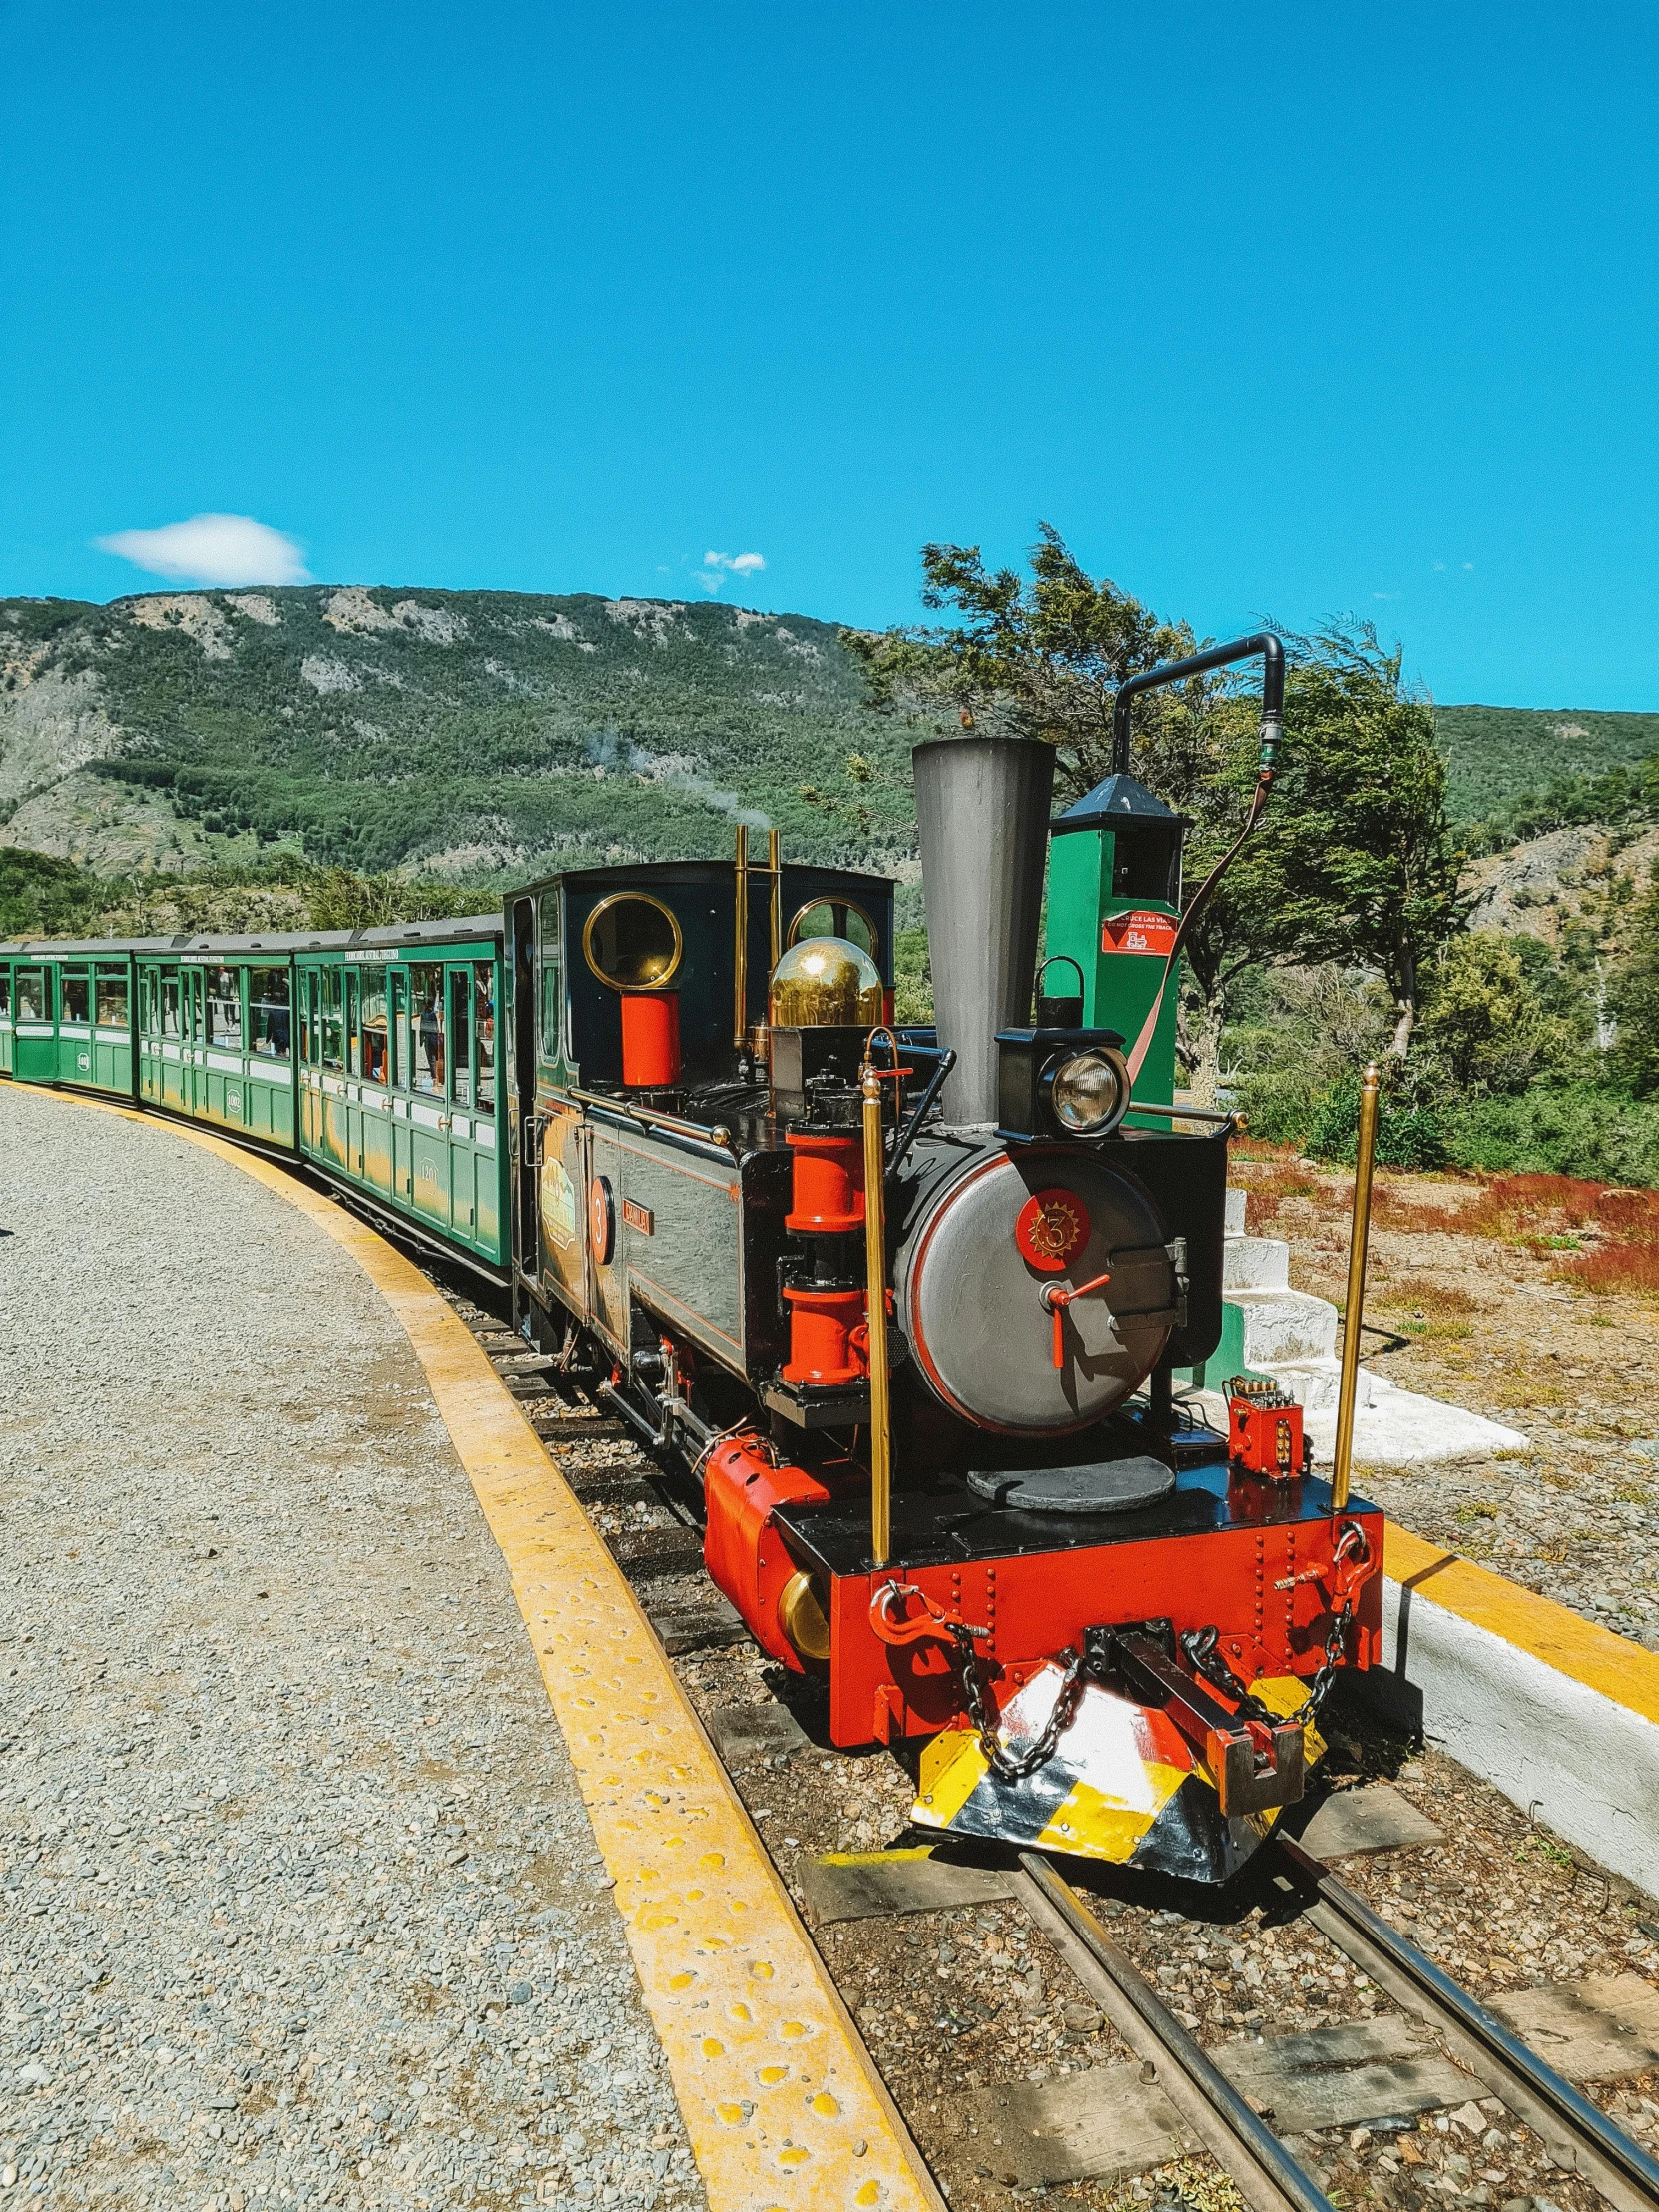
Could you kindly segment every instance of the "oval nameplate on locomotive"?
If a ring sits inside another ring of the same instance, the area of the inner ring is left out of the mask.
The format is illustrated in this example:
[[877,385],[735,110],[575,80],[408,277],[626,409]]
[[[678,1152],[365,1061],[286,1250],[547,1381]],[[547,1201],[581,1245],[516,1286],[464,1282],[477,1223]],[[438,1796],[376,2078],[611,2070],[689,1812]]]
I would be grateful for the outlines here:
[[608,1265],[612,1256],[615,1232],[615,1217],[611,1183],[604,1175],[595,1175],[590,1181],[589,1202],[590,1245],[594,1259],[600,1266]]
[[1062,1272],[1076,1254],[1087,1244],[1092,1229],[1088,1212],[1078,1194],[1063,1188],[1050,1188],[1033,1195],[1022,1208],[1015,1224],[1015,1240],[1025,1261],[1044,1273]]

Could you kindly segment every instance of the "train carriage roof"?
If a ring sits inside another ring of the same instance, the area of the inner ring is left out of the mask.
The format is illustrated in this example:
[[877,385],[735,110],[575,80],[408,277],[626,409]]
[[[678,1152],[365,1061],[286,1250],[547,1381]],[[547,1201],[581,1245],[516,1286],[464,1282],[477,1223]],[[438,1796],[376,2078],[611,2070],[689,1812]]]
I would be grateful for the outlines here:
[[296,931],[236,935],[193,933],[125,939],[69,940],[36,939],[0,942],[0,957],[31,960],[103,957],[130,953],[160,958],[183,953],[219,953],[232,958],[262,953],[285,955],[307,952],[345,952],[357,947],[379,949],[407,945],[414,948],[469,942],[502,934],[502,915],[498,913],[344,931]]

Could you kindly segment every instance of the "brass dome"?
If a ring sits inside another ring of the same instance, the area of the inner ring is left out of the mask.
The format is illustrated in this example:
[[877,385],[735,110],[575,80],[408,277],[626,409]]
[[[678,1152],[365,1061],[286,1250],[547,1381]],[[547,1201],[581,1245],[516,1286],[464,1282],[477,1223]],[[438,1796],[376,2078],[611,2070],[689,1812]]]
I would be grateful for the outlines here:
[[853,943],[837,937],[803,938],[783,955],[772,975],[769,996],[769,1019],[773,1025],[785,1027],[845,1026],[873,1027],[882,1021],[882,985],[878,969],[868,955]]

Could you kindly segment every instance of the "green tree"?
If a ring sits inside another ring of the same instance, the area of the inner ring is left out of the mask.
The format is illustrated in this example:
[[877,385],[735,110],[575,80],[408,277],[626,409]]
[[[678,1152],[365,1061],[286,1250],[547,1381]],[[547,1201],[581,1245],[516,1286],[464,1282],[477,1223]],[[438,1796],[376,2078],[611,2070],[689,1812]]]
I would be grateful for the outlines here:
[[1606,1011],[1616,1028],[1607,1057],[1607,1075],[1641,1099],[1659,1095],[1659,874],[1658,870],[1627,927],[1627,947],[1610,980],[1606,995]]
[[1462,926],[1466,909],[1457,885],[1463,857],[1454,847],[1445,810],[1445,762],[1436,742],[1431,706],[1403,686],[1400,648],[1383,649],[1371,623],[1335,622],[1313,637],[1288,639],[1285,765],[1256,866],[1255,896],[1275,909],[1258,923],[1278,958],[1336,961],[1382,975],[1393,1007],[1392,1054],[1404,1060],[1416,1021],[1425,967]]
[[[1400,654],[1383,650],[1370,625],[1338,622],[1312,638],[1290,637],[1285,736],[1278,786],[1261,828],[1187,937],[1180,1047],[1197,1097],[1213,1098],[1230,995],[1245,972],[1264,965],[1335,961],[1381,973],[1391,996],[1393,1051],[1404,1057],[1416,1015],[1419,968],[1461,924],[1444,803],[1445,772],[1428,706],[1402,686]],[[872,706],[924,720],[950,706],[976,724],[1053,743],[1061,794],[1078,797],[1109,772],[1115,693],[1127,677],[1195,650],[1190,626],[1161,619],[1109,579],[1091,580],[1052,526],[1042,525],[1029,573],[988,569],[979,548],[934,543],[923,548],[923,606],[955,615],[954,623],[844,636],[865,667]],[[1189,896],[1240,832],[1257,773],[1255,675],[1210,675],[1145,696],[1135,707],[1133,766],[1144,782],[1190,819],[1186,876]]]
[[1570,1057],[1575,1041],[1568,1024],[1548,1009],[1520,944],[1494,931],[1475,931],[1453,938],[1423,975],[1423,1006],[1417,1033],[1418,1047],[1433,1075],[1459,1094],[1513,1094],[1523,1090],[1537,1073]]

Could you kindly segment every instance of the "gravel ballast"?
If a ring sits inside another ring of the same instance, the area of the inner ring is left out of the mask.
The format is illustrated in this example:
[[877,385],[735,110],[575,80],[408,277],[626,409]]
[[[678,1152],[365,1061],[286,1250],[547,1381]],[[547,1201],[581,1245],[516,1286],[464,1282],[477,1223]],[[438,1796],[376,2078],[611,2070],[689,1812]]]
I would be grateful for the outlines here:
[[400,1329],[349,1257],[277,1197],[177,1134],[0,1085],[0,2205],[252,2209],[282,2206],[701,2205],[702,2193],[598,1854],[500,1559]]

